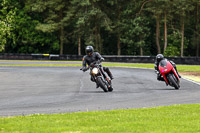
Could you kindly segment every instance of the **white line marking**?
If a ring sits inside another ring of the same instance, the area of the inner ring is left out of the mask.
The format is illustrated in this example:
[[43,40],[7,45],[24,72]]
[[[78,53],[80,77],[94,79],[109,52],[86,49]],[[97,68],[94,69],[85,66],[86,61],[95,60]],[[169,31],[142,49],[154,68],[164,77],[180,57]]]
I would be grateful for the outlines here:
[[196,84],[199,85],[200,85],[200,83],[197,82],[186,78],[181,77],[184,79],[191,82]]

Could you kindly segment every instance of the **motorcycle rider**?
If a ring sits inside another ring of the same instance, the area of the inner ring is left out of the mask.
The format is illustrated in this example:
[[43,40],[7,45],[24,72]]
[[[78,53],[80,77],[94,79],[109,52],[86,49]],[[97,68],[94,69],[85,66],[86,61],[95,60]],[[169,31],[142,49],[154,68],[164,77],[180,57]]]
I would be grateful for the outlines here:
[[[163,79],[162,76],[159,70],[159,62],[164,59],[165,59],[163,55],[162,54],[158,54],[156,57],[155,64],[154,63],[155,71],[157,74],[157,80],[162,81],[164,81],[164,77]],[[173,61],[169,60],[168,60],[172,65],[175,69],[177,73],[177,74],[179,77],[180,79],[181,77],[178,72],[176,66],[176,65]]]
[[[87,46],[85,50],[86,51],[86,55],[83,57],[82,62],[83,60],[82,67],[83,65],[82,69],[84,72],[87,71],[87,66],[85,65],[89,65],[88,66],[92,63],[96,61],[100,61],[98,62],[104,61],[104,59],[98,52],[94,52],[94,50],[92,46]],[[103,69],[108,75],[111,79],[111,80],[114,79],[114,78],[108,67],[103,67]],[[95,82],[92,76],[91,77],[91,81]],[[97,84],[97,88],[99,87]]]

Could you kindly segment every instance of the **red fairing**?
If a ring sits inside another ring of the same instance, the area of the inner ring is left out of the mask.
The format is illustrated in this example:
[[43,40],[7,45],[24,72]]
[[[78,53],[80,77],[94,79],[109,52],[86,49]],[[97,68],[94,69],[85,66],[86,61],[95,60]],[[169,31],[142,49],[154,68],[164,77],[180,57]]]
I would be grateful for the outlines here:
[[178,80],[180,80],[178,75],[175,69],[173,68],[172,70],[175,75],[176,76]]
[[176,70],[171,63],[171,62],[166,59],[164,59],[160,61],[159,64],[159,69],[160,73],[164,79],[166,83],[166,85],[169,85],[175,88],[175,89],[179,89],[180,87],[179,82],[180,84],[180,80]]
[[[172,65],[168,60],[167,62],[167,66],[165,67],[163,67],[159,65],[159,68],[160,72],[168,85],[169,83],[165,75],[165,74],[170,72],[172,69],[173,71],[174,72],[173,68],[174,69]],[[176,75],[177,75],[177,74],[176,73]]]
[[[169,73],[173,68],[172,64],[168,61],[167,62],[167,66],[165,67],[161,67],[159,64],[159,69],[161,74]],[[167,71],[164,70],[167,69]]]

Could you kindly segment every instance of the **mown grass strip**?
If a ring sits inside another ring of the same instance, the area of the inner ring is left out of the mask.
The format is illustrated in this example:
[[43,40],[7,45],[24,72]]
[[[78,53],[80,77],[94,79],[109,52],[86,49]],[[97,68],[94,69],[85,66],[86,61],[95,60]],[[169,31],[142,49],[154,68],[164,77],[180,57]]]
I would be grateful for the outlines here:
[[98,133],[129,133],[133,132],[144,133],[144,132],[151,133],[180,133],[187,132],[189,133],[200,132],[200,104],[193,104],[189,105],[176,105],[164,107],[147,108],[139,109],[118,110],[108,111],[83,112],[77,113],[56,114],[50,115],[44,115],[42,114],[26,116],[8,117],[0,117],[0,132],[5,133],[15,132],[26,133],[26,132],[33,133],[39,132],[46,133],[52,132],[55,133]]
[[59,61],[47,60],[0,60],[0,62],[6,62],[4,61],[9,62],[64,62],[62,63],[68,62],[66,63],[72,62],[77,63],[81,63],[81,61],[61,61],[57,60]]
[[153,69],[154,68],[154,64],[147,64],[133,63],[110,63],[112,64],[106,63],[108,64],[103,64],[104,66],[111,67],[130,67],[143,68],[152,68]]
[[73,66],[71,67],[76,66],[80,66],[81,68],[81,65],[79,64],[12,64],[10,65],[0,65],[0,67],[64,67]]
[[177,65],[177,67],[178,71],[183,72],[200,72],[200,65]]
[[[18,67],[23,66],[21,67],[25,66],[42,67],[42,66],[46,67],[50,66],[48,67],[57,67],[61,66],[59,67],[75,66],[81,67],[82,65],[80,61],[76,61],[72,63],[78,63],[76,64],[71,64],[69,63],[72,61],[65,62],[70,64],[15,64],[5,65],[0,65],[2,67],[13,67],[11,66],[16,67],[16,66]],[[154,64],[150,64],[136,63],[114,63],[106,62],[104,63],[103,61],[102,65],[104,66],[111,67],[130,67],[143,68],[147,68],[154,69]],[[200,66],[198,65],[177,65],[177,68],[179,72],[200,72]]]

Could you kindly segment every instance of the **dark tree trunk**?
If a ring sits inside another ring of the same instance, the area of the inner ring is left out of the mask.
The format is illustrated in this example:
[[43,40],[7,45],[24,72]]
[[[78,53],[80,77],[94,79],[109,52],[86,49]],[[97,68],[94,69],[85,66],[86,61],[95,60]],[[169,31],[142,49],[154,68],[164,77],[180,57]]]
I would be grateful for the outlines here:
[[164,19],[164,25],[165,39],[164,48],[164,52],[162,53],[164,53],[167,47],[167,14],[165,10]]
[[118,52],[118,56],[121,55],[121,47],[120,40],[120,36],[118,34],[117,46]]
[[159,41],[160,35],[160,15],[156,15],[156,38],[157,52],[158,54],[161,53]]
[[143,56],[143,49],[141,45],[140,48],[140,56]]
[[196,10],[196,20],[195,33],[196,47],[196,55],[198,58],[199,54],[199,38],[198,40],[199,36],[198,28],[199,20],[199,16],[198,18],[199,14],[199,8],[197,3]]
[[181,32],[181,57],[183,57],[184,51],[184,19],[182,19]]
[[[64,26],[65,25],[61,24],[60,29],[60,55],[63,55],[63,51],[64,39]],[[63,18],[63,13],[61,9],[60,14],[60,18],[59,16],[60,20],[60,22]]]
[[98,38],[98,29],[96,25],[95,30],[95,45],[96,51],[99,51]]
[[64,28],[65,27],[61,26],[60,31],[60,55],[63,55],[63,51],[64,39]]
[[78,39],[78,55],[81,55],[81,36],[79,36]]

